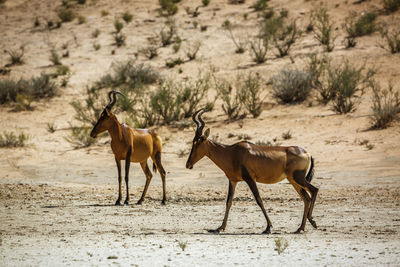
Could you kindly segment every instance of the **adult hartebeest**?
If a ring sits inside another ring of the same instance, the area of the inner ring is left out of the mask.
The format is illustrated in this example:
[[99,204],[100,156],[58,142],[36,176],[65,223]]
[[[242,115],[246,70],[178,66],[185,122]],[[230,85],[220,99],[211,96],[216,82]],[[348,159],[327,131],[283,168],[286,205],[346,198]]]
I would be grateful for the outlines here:
[[257,145],[246,141],[242,141],[231,145],[226,145],[218,143],[208,138],[210,130],[209,128],[203,133],[203,129],[205,124],[201,117],[205,110],[200,109],[193,114],[192,118],[197,127],[193,141],[192,148],[186,164],[186,168],[191,169],[197,161],[206,156],[212,160],[226,175],[229,180],[229,187],[226,205],[225,215],[221,226],[215,230],[209,230],[209,232],[218,233],[225,230],[228,216],[231,206],[237,182],[245,181],[250,188],[267,221],[267,228],[263,233],[269,234],[272,226],[271,222],[264,208],[256,183],[273,184],[281,181],[285,178],[287,178],[304,202],[304,212],[301,225],[295,233],[299,233],[304,230],[307,218],[314,228],[318,228],[315,222],[312,218],[312,213],[318,190],[318,188],[310,184],[314,170],[314,161],[310,154],[300,147],[294,146],[273,146]]
[[121,160],[125,160],[126,199],[124,203],[125,205],[129,205],[129,188],[128,186],[130,162],[139,162],[146,177],[146,183],[142,195],[137,204],[141,204],[145,197],[149,185],[152,178],[152,174],[147,164],[147,160],[150,156],[152,158],[154,171],[158,170],[162,179],[163,187],[163,195],[162,204],[165,204],[166,198],[165,171],[162,165],[161,160],[162,141],[155,131],[147,129],[132,129],[126,123],[120,124],[116,116],[111,111],[112,108],[116,101],[116,95],[119,94],[124,96],[120,91],[110,91],[108,94],[110,102],[104,109],[99,118],[90,135],[91,137],[95,138],[98,134],[107,130],[111,137],[111,147],[114,154],[118,170],[119,194],[115,205],[120,205],[122,195],[121,192],[121,184],[122,180],[121,175]]

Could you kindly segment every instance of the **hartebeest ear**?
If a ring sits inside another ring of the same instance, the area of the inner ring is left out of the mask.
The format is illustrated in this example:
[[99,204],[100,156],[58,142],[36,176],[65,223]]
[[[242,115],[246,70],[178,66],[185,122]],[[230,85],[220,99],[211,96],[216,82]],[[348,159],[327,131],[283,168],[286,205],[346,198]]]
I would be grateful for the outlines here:
[[207,128],[203,135],[205,138],[208,138],[210,133],[210,128]]

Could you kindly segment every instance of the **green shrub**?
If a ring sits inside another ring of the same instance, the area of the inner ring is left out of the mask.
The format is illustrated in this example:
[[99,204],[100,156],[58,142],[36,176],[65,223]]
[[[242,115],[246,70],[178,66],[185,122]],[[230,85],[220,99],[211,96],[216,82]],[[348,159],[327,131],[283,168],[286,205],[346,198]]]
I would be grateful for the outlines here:
[[279,53],[277,56],[282,57],[288,55],[290,48],[301,35],[302,33],[297,27],[295,19],[289,22],[283,17],[272,17],[265,20],[262,25],[262,36],[267,39],[271,41],[272,45],[277,49]]
[[282,70],[276,75],[272,76],[271,80],[272,84],[273,96],[277,99],[282,103],[288,104],[295,103],[300,103],[306,100],[310,93],[312,88],[311,78],[309,72],[305,71],[293,70]]
[[318,97],[319,102],[326,104],[333,99],[335,95],[333,91],[331,91],[331,87],[326,82],[328,75],[328,71],[330,67],[331,63],[331,59],[325,54],[319,56],[314,53],[309,55],[309,60],[308,64],[306,68],[310,76],[312,87],[316,89],[319,94]]
[[60,65],[59,67],[58,65],[56,72],[56,76],[63,76],[68,74],[69,72],[70,74],[70,70],[68,66],[64,65]]
[[78,23],[81,24],[85,23],[86,21],[86,17],[85,17],[81,15],[79,15],[78,18]]
[[257,118],[261,114],[262,110],[262,105],[261,94],[263,90],[262,85],[262,79],[258,73],[254,74],[250,72],[245,76],[239,76],[238,83],[237,87],[240,93],[242,100],[243,107],[251,114],[252,114],[253,118]]
[[0,147],[23,147],[27,144],[26,143],[30,138],[30,136],[25,134],[24,132],[19,133],[18,135],[15,133],[11,131],[4,131],[3,134],[0,134]]
[[313,30],[315,39],[319,41],[325,48],[326,52],[331,52],[334,48],[335,45],[334,42],[336,38],[333,31],[334,31],[334,24],[332,23],[329,15],[326,8],[322,7],[323,8],[317,8],[313,11],[312,15],[313,19]]
[[36,99],[48,97],[52,97],[56,95],[58,91],[58,88],[55,82],[51,80],[51,79],[50,75],[46,74],[41,74],[40,76],[36,77],[32,77],[29,81],[29,95]]
[[204,6],[208,6],[210,2],[210,0],[202,0],[203,7]]
[[146,58],[151,59],[152,59],[158,56],[158,52],[159,46],[158,46],[156,41],[154,40],[150,40],[148,46],[140,49],[139,52],[145,56]]
[[392,13],[398,10],[400,6],[400,0],[383,0],[383,7],[387,14]]
[[32,111],[33,109],[32,105],[31,107],[32,100],[33,102],[33,97],[29,95],[17,94],[16,99],[16,105],[14,109],[14,111],[20,111],[27,110]]
[[166,63],[166,67],[170,68],[174,68],[177,64],[178,65],[184,64],[184,61],[180,58],[176,58],[178,59],[175,59],[171,61],[167,61]]
[[234,89],[232,85],[227,80],[223,79],[218,79],[214,79],[216,89],[219,97],[220,97],[223,103],[221,105],[224,112],[228,117],[230,119],[236,119],[240,117],[244,116],[243,110],[243,106],[242,97],[239,91]]
[[77,0],[78,4],[82,4],[82,5],[86,3],[86,0]]
[[289,243],[286,239],[282,238],[278,238],[274,239],[275,244],[275,248],[274,249],[279,255],[284,252],[287,247],[288,247]]
[[114,36],[115,43],[114,44],[118,47],[125,45],[126,36],[122,33],[115,33]]
[[101,16],[104,17],[109,15],[109,12],[105,10],[102,10],[101,12]]
[[96,38],[100,35],[101,31],[99,29],[95,29],[92,33],[92,37],[95,38]]
[[131,13],[127,12],[125,12],[122,17],[123,19],[126,23],[130,23],[132,21],[133,17],[133,15]]
[[356,13],[352,12],[350,16],[345,19],[345,23],[342,26],[345,30],[347,34],[346,39],[346,47],[354,47],[356,44],[355,38],[358,37],[370,34],[374,32],[377,28],[375,24],[376,14],[372,12],[364,14],[358,18],[356,17]]
[[114,22],[114,27],[116,31],[116,33],[120,33],[124,26],[122,22],[120,20],[116,19]]
[[253,8],[256,11],[264,11],[268,6],[267,2],[270,0],[257,0],[254,4],[249,7]]
[[173,43],[177,36],[176,35],[177,33],[175,21],[172,19],[167,19],[166,23],[165,21],[165,26],[161,29],[159,33],[159,37],[161,41],[162,46],[167,46],[172,43]]
[[390,124],[392,122],[397,118],[400,111],[400,100],[399,91],[395,91],[392,84],[390,82],[388,85],[388,89],[382,89],[376,84],[372,85],[373,91],[372,108],[372,114],[371,118],[372,126],[371,128],[376,129],[382,129],[387,128]]
[[151,94],[151,107],[153,111],[161,117],[163,123],[169,124],[173,121],[176,121],[181,119],[183,115],[182,112],[182,106],[183,104],[181,94],[181,90],[177,84],[170,80],[166,80],[161,83],[159,87],[155,92]]
[[203,74],[204,73],[198,72],[197,79],[193,80],[189,79],[189,80],[182,84],[181,93],[183,116],[186,118],[190,117],[199,107],[202,100],[206,99],[209,90],[211,86],[211,74],[207,73]]
[[328,86],[330,91],[333,92],[334,97],[332,98],[333,110],[340,114],[347,113],[355,111],[360,100],[360,97],[364,92],[366,88],[370,87],[373,77],[375,73],[372,69],[369,69],[366,74],[363,74],[366,66],[362,66],[358,68],[352,66],[347,60],[342,64],[335,67],[330,67],[328,70]]
[[170,16],[174,15],[178,12],[178,8],[174,1],[172,0],[159,0],[159,2],[161,9],[160,11],[161,15]]
[[58,16],[62,22],[69,22],[74,20],[76,15],[75,14],[73,10],[67,8],[63,8],[58,11]]

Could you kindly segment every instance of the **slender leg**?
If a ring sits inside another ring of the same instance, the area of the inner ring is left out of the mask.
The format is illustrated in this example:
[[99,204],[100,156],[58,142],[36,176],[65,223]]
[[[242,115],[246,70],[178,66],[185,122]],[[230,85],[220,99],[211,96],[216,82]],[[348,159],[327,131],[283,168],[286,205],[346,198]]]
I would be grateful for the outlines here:
[[117,165],[118,173],[118,177],[119,189],[118,198],[115,204],[116,205],[121,205],[120,201],[121,201],[122,196],[121,189],[122,191],[121,186],[122,179],[121,174],[121,161],[116,158],[115,159]]
[[129,178],[130,160],[132,149],[132,147],[130,146],[127,153],[125,161],[125,173],[126,191],[126,198],[124,204],[125,205],[129,205],[129,199],[130,201],[129,192],[129,185],[128,187]]
[[166,173],[162,165],[161,160],[161,154],[162,153],[158,152],[155,154],[155,158],[153,161],[155,160],[156,166],[160,174],[162,180],[163,188],[163,198],[161,204],[164,205],[166,204]]
[[301,188],[301,186],[294,181],[290,181],[292,185],[303,201],[304,203],[304,209],[302,221],[301,225],[294,233],[299,234],[297,233],[301,233],[301,231],[304,231],[307,217],[309,217],[307,215],[309,214],[310,204],[311,200],[309,195],[308,194],[305,190]]
[[137,203],[138,205],[142,204],[143,201],[147,192],[149,184],[150,184],[152,177],[152,175],[150,169],[148,168],[147,161],[140,163],[143,171],[146,177],[146,180],[144,189],[141,197]]
[[226,202],[226,207],[225,214],[222,225],[218,228],[214,230],[208,230],[208,232],[215,233],[220,233],[220,232],[225,230],[230,209],[232,205],[233,198],[235,191],[235,187],[236,189],[237,182],[229,181],[229,187],[228,194]]
[[307,184],[310,186],[308,187],[311,192],[312,197],[311,198],[311,203],[310,208],[308,214],[308,218],[310,222],[314,228],[317,228],[317,225],[313,219],[312,214],[314,206],[319,189],[316,187],[310,184]]
[[255,181],[253,180],[248,172],[244,166],[242,166],[242,176],[243,180],[247,183],[251,190],[255,198],[257,203],[261,209],[265,217],[267,222],[267,226],[266,230],[263,231],[263,234],[270,234],[270,229],[272,226],[272,224],[266,212],[261,198]]

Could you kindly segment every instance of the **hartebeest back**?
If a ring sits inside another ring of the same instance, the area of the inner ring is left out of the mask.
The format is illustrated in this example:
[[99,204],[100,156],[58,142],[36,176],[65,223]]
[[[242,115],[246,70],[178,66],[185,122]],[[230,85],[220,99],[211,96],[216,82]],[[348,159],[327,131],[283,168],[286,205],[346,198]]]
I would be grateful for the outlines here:
[[115,205],[119,205],[122,197],[121,188],[121,184],[122,180],[121,175],[121,160],[125,160],[125,171],[126,193],[125,205],[129,205],[129,188],[128,186],[130,162],[139,162],[146,177],[146,183],[142,195],[137,204],[141,204],[145,197],[149,185],[152,178],[152,174],[147,164],[147,160],[150,156],[152,158],[154,171],[158,170],[161,176],[163,187],[163,193],[162,204],[165,204],[166,198],[166,192],[165,177],[166,173],[162,165],[161,160],[162,141],[155,131],[146,129],[132,129],[126,124],[120,124],[116,116],[111,111],[112,108],[116,101],[116,95],[119,94],[123,96],[123,94],[118,91],[110,91],[108,95],[110,100],[109,103],[103,111],[100,116],[90,135],[94,138],[100,133],[107,130],[111,137],[111,147],[114,154],[118,170],[119,194]]
[[273,146],[257,145],[246,141],[242,141],[231,145],[226,145],[218,143],[208,138],[210,130],[209,128],[203,133],[205,124],[201,117],[205,110],[200,110],[194,113],[192,117],[197,126],[193,142],[191,151],[186,164],[187,168],[191,169],[197,161],[206,156],[212,160],[226,175],[229,181],[229,187],[225,215],[222,225],[215,230],[209,231],[218,233],[225,230],[228,216],[237,183],[244,180],[250,188],[267,221],[267,225],[266,229],[263,233],[269,233],[272,226],[271,222],[264,208],[256,183],[273,184],[281,181],[286,178],[288,179],[304,202],[304,212],[302,222],[296,233],[304,231],[306,219],[316,228],[316,224],[312,218],[312,213],[318,190],[319,189],[310,184],[313,175],[314,167],[314,161],[310,154],[300,147],[294,146]]

